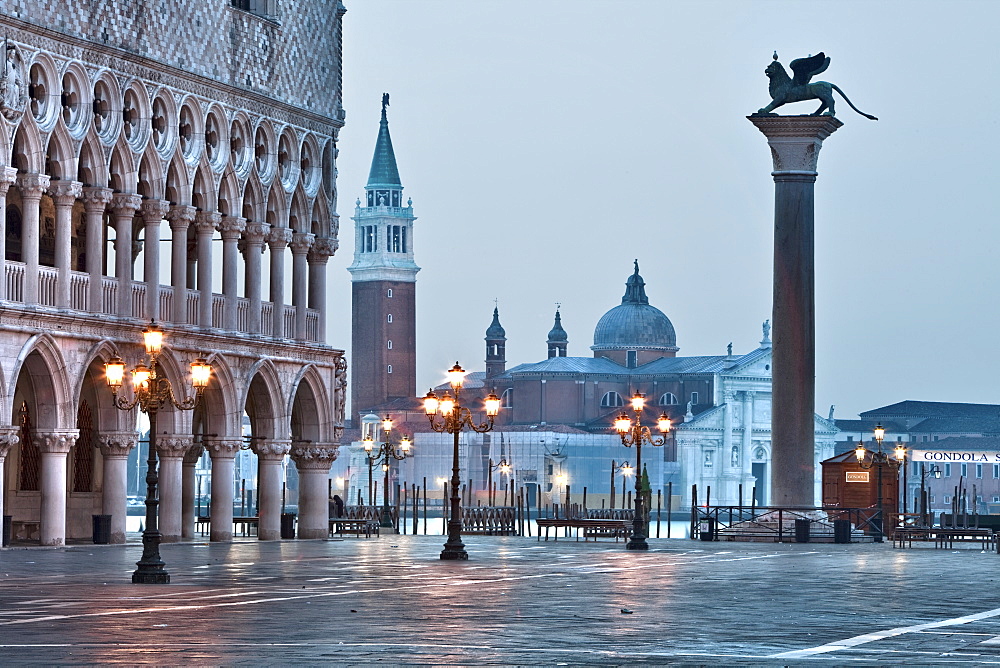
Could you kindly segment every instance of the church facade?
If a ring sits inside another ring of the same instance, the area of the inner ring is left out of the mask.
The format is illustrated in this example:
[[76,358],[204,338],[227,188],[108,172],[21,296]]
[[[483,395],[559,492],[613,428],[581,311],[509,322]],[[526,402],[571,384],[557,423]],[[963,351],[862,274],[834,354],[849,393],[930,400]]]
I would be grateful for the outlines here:
[[336,142],[345,117],[341,102],[341,3],[325,0],[203,1],[10,0],[0,16],[6,48],[0,100],[0,508],[11,520],[16,539],[49,545],[91,537],[91,515],[111,515],[111,541],[125,541],[126,460],[139,441],[137,410],[115,409],[104,373],[106,362],[121,357],[129,368],[144,361],[141,332],[153,321],[165,331],[165,347],[156,371],[169,379],[178,399],[193,394],[185,369],[194,358],[206,358],[214,370],[200,406],[193,411],[161,410],[156,437],[160,466],[159,527],[165,542],[195,535],[194,468],[199,459],[211,467],[211,540],[232,539],[235,455],[243,449],[255,454],[259,469],[260,539],[278,539],[282,496],[281,472],[289,455],[299,474],[299,537],[326,536],[326,479],[343,431],[347,365],[340,350],[326,344],[326,265],[338,246]]

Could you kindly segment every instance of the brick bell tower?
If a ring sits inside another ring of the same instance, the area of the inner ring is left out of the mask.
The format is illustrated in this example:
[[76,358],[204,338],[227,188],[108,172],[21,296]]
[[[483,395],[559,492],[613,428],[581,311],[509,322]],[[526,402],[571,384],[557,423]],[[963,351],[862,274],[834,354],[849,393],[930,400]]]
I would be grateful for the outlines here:
[[352,413],[355,417],[394,399],[416,396],[415,340],[415,292],[416,274],[420,269],[413,260],[413,217],[412,201],[403,202],[401,184],[388,127],[387,112],[390,97],[386,92],[383,96],[380,126],[367,185],[365,203],[358,199],[354,217],[356,236],[353,264],[347,269],[352,275],[352,348],[351,387]]

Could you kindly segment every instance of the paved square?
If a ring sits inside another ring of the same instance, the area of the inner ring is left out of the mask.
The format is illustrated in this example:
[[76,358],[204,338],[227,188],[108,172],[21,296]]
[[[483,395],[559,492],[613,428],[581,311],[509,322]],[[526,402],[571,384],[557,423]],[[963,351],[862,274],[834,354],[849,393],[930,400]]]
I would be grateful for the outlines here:
[[161,549],[173,582],[167,586],[132,585],[129,578],[141,551],[137,545],[0,550],[0,664],[181,664],[270,665],[289,663],[521,664],[526,665],[668,663],[705,664],[899,663],[1000,662],[1000,598],[995,591],[998,555],[973,549],[937,550],[927,545],[905,550],[882,545],[708,543],[688,540],[653,540],[649,553],[626,552],[621,543],[545,542],[513,537],[467,537],[468,562],[441,562],[437,557],[444,539],[439,536],[384,536],[380,538],[310,541],[167,544]]

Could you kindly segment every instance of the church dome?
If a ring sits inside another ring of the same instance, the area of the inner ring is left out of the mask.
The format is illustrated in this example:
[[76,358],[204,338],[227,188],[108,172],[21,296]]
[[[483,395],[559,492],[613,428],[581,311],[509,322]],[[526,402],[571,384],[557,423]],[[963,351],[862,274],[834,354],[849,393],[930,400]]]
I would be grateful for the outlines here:
[[622,303],[608,311],[599,321],[594,331],[594,345],[590,348],[595,351],[608,350],[638,350],[672,352],[677,352],[675,329],[667,316],[654,306],[649,305],[644,288],[644,282],[638,272],[638,264],[636,260],[635,270],[626,283],[626,292],[622,299]]

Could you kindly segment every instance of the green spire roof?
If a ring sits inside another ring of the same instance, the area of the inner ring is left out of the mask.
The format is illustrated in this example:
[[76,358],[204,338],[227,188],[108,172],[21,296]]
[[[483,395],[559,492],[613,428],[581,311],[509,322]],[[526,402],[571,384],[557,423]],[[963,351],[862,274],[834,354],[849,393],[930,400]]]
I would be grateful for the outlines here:
[[387,101],[383,105],[379,132],[366,188],[381,187],[402,188],[389,132],[386,110]]

